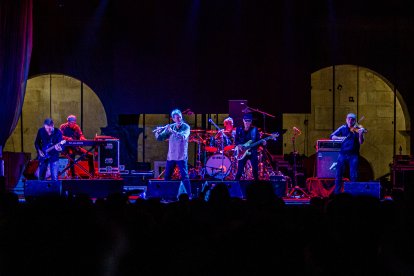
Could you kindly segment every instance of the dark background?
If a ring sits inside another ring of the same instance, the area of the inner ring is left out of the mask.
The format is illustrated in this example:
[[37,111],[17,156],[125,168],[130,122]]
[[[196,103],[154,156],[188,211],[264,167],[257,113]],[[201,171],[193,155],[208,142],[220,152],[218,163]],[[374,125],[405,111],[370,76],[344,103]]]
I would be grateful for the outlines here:
[[132,0],[103,1],[93,0],[34,0],[34,12],[33,51],[29,76],[45,73],[63,73],[82,80],[96,92],[104,104],[109,119],[117,119],[119,114],[168,113],[174,108],[189,109],[196,113],[227,113],[229,99],[247,99],[249,105],[272,114],[310,112],[310,76],[312,72],[334,64],[354,64],[372,69],[391,81],[401,93],[408,106],[412,106],[413,70],[414,26],[412,5],[410,1],[397,0],[384,2],[370,1],[310,1],[288,0],[281,1],[221,0]]

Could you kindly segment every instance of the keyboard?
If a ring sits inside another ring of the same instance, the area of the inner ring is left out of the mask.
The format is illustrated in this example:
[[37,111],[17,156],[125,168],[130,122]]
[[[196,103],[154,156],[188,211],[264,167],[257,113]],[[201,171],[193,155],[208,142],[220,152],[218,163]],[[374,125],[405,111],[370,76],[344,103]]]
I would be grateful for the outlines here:
[[92,146],[99,145],[107,143],[107,141],[103,140],[68,140],[70,141],[66,141],[65,145],[68,146]]

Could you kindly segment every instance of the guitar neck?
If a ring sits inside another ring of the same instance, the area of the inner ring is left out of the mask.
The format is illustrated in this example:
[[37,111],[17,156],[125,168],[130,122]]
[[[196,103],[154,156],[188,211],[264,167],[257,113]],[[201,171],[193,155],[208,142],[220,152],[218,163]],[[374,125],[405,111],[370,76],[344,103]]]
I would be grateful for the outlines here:
[[49,153],[50,151],[54,149],[55,145],[54,145],[50,147],[45,150],[45,153]]
[[55,146],[59,144],[62,145],[67,141],[63,140],[62,141],[55,144],[45,150],[46,155],[48,153],[55,148]]
[[254,143],[249,145],[249,148],[253,147],[265,141],[267,141],[267,140],[272,138],[274,136],[269,136],[267,137],[257,141]]

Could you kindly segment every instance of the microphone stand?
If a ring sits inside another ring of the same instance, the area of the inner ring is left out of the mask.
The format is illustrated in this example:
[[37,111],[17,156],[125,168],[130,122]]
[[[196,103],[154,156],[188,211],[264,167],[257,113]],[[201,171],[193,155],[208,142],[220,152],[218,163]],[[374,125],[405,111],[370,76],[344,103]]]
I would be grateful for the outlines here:
[[210,117],[209,122],[211,123],[217,128],[218,132],[218,133],[216,134],[221,133],[222,136],[222,140],[220,148],[221,148],[221,166],[219,170],[222,174],[221,181],[224,181],[224,177],[223,176],[225,175],[223,166],[224,166],[224,137],[223,129],[221,129],[218,125],[214,123],[214,122]]
[[246,107],[243,111],[244,113],[251,112],[251,111],[261,113],[263,116],[263,131],[266,132],[266,116],[273,118],[275,118],[275,115],[270,114],[265,112],[258,109],[253,108],[246,106]]
[[289,192],[287,196],[289,198],[295,197],[294,193],[298,190],[302,193],[301,197],[305,197],[310,198],[310,197],[305,190],[300,187],[299,186],[297,182],[297,156],[298,152],[296,150],[295,141],[296,135],[297,137],[296,129],[292,138],[293,154],[293,186]]

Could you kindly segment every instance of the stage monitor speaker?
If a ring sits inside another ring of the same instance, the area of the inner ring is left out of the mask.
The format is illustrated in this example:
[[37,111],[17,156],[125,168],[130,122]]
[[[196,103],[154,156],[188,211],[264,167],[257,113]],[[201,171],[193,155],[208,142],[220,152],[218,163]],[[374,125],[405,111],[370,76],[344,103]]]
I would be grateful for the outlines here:
[[131,174],[127,175],[123,175],[122,177],[124,180],[124,186],[147,186],[148,182],[150,179],[154,179],[154,172],[152,171],[146,171],[148,172],[140,171],[141,172],[136,171],[132,171]]
[[270,176],[270,180],[272,184],[274,191],[277,196],[281,198],[287,196],[288,189],[288,185],[286,179],[286,177],[284,176],[274,175],[276,176]]
[[317,177],[320,178],[335,178],[336,176],[336,165],[339,154],[339,152],[337,151],[321,151],[317,152]]
[[106,198],[112,194],[119,194],[123,192],[123,188],[124,180],[114,179],[82,179],[78,180],[62,180],[62,191],[69,196],[78,196],[85,195],[91,198]]
[[163,180],[149,180],[147,189],[146,194],[146,199],[157,198],[166,201],[177,201],[180,194],[184,193],[188,193],[186,188],[182,181],[176,180],[169,181]]
[[243,192],[239,181],[223,181],[217,180],[219,181],[207,181],[206,183],[210,188],[210,190],[214,189],[215,185],[220,184],[218,183],[223,183],[226,185],[230,195],[230,197],[235,198],[243,198]]
[[62,194],[62,182],[58,180],[59,181],[51,181],[31,180],[26,180],[24,186],[24,195],[26,200],[30,200],[30,199],[38,197],[55,196],[61,196]]
[[244,113],[243,110],[246,109],[247,105],[247,100],[229,100],[229,116],[232,117],[235,126],[242,126],[243,124],[243,117]]
[[344,193],[348,193],[357,196],[369,196],[374,197],[380,199],[380,194],[381,188],[380,183],[379,181],[376,181],[372,182],[344,182]]

